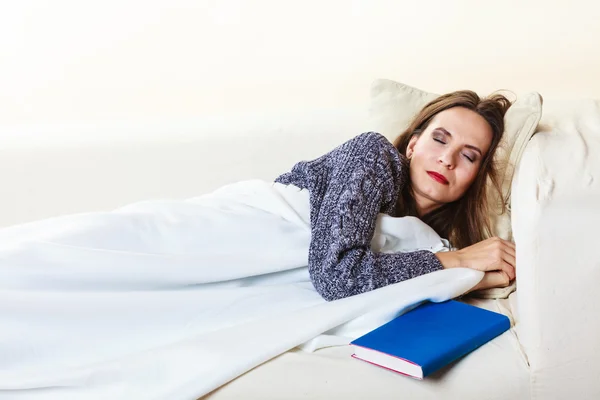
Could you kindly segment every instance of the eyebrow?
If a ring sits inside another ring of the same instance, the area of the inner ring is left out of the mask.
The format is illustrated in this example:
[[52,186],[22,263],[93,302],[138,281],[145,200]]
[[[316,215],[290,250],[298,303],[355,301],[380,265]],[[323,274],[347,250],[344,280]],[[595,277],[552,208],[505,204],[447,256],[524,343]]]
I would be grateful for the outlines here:
[[[446,129],[442,127],[439,127],[434,129],[434,133],[436,131],[438,131],[449,137],[452,137],[451,133],[446,130]],[[479,152],[480,156],[482,155],[482,151],[477,147],[472,145],[466,144],[465,147],[476,151]]]

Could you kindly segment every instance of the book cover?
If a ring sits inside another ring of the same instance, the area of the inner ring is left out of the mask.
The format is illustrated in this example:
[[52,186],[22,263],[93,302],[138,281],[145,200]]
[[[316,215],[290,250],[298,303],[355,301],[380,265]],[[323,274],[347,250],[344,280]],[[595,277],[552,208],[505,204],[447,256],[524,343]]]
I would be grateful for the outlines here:
[[349,343],[354,347],[353,357],[419,379],[423,378],[483,345],[510,328],[510,320],[504,315],[454,300],[439,303],[427,302]]

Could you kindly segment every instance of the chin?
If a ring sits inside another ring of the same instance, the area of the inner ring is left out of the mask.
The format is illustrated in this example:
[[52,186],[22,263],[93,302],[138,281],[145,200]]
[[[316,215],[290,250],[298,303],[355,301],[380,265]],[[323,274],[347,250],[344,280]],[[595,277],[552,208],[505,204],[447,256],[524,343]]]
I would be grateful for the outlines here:
[[447,193],[444,193],[437,188],[429,186],[420,191],[431,201],[438,204],[440,206],[454,201],[447,196]]
[[430,187],[432,186],[424,188],[424,190],[420,191],[425,194],[430,200],[437,202],[444,202],[443,200],[445,196],[444,195],[438,188],[432,187]]

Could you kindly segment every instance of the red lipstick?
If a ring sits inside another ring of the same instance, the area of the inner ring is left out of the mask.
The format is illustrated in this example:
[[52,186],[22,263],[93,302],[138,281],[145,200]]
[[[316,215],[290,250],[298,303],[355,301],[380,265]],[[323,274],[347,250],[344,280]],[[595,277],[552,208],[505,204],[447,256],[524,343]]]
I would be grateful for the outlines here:
[[427,172],[432,178],[440,183],[445,184],[445,185],[449,183],[447,179],[442,175],[433,171],[427,171]]

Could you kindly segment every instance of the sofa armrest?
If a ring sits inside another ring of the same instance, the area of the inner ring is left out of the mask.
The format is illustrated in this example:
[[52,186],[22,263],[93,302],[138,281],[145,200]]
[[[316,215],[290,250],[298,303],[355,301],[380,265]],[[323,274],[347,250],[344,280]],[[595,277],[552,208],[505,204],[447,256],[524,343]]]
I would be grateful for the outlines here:
[[531,367],[532,395],[533,399],[600,398],[600,382],[596,379],[600,372],[600,316],[596,310],[597,285],[600,280],[600,249],[596,233],[600,225],[600,116],[597,103],[587,101],[574,103],[556,103],[545,107],[546,116],[540,125],[540,129],[528,145],[516,173],[512,195],[512,223],[517,252],[516,330]]

